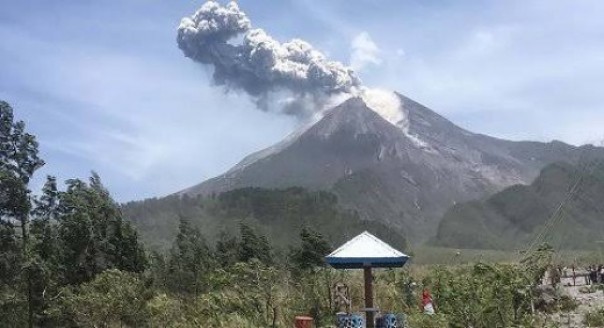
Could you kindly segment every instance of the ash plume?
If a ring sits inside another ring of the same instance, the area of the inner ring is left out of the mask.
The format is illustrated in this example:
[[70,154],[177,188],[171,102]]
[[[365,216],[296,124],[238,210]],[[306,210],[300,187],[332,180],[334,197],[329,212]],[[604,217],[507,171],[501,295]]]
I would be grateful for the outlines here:
[[209,0],[193,16],[183,18],[178,29],[178,45],[186,56],[201,64],[210,65],[214,68],[213,79],[215,84],[224,86],[228,90],[242,90],[254,98],[258,107],[266,111],[272,106],[271,94],[283,94],[287,104],[280,109],[284,114],[307,117],[310,106],[323,103],[333,95],[342,94],[355,94],[361,86],[361,82],[352,69],[337,61],[329,61],[325,55],[303,40],[295,39],[281,44],[262,29],[253,28],[250,20],[234,1],[225,5]]

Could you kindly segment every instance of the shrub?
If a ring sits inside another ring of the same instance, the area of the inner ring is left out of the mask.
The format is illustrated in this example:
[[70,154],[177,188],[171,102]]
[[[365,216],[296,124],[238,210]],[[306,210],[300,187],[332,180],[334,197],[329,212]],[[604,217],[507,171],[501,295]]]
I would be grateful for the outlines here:
[[562,312],[570,312],[576,310],[579,304],[578,303],[575,299],[567,295],[562,295],[560,298],[559,303],[559,307]]
[[597,309],[597,310],[586,312],[584,318],[584,323],[589,327],[600,327],[604,326],[604,309]]
[[118,326],[141,327],[147,321],[148,315],[146,303],[148,299],[147,289],[135,274],[123,272],[118,270],[108,270],[98,275],[92,282],[82,284],[74,289],[65,288],[58,305],[63,315],[67,314],[69,318],[61,319],[71,321],[80,327],[109,327]]
[[416,328],[439,328],[448,327],[449,323],[447,321],[445,316],[441,314],[428,315],[421,313],[417,313],[419,314],[414,314],[407,316],[407,322],[409,327]]

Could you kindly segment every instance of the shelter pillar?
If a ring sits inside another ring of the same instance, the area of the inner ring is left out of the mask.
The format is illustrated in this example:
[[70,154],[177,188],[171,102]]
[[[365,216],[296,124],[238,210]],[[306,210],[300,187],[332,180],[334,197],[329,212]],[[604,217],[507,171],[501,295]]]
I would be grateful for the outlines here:
[[370,266],[365,266],[364,269],[365,296],[366,324],[366,328],[374,328],[375,323],[374,318],[375,311],[373,301],[373,283],[372,270]]

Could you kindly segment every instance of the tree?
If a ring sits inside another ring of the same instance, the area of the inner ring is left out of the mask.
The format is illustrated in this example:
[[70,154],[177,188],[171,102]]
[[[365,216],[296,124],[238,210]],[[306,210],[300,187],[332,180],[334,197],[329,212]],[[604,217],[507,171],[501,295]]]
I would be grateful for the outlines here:
[[237,262],[238,258],[238,252],[239,243],[236,237],[231,235],[223,230],[219,235],[218,240],[216,244],[216,258],[219,263],[223,268],[227,268],[231,266]]
[[[29,201],[29,191],[24,183],[12,172],[0,167],[0,220],[6,223],[17,224],[22,223],[23,217],[27,218],[27,214],[30,208]],[[26,234],[27,230],[24,230],[21,235]],[[28,226],[24,225],[21,225],[22,228]]]
[[171,290],[179,293],[197,295],[207,290],[209,277],[208,275],[213,265],[211,253],[209,248],[204,238],[199,230],[191,226],[188,220],[181,218],[180,221],[178,234],[170,252],[170,256],[168,266],[169,281]]
[[271,246],[266,236],[257,234],[254,229],[245,223],[240,223],[240,237],[241,239],[238,251],[238,259],[242,262],[248,262],[254,258],[259,260],[266,265],[271,265],[273,262]]
[[32,277],[32,272],[35,268],[31,266],[30,255],[29,225],[30,221],[29,214],[31,209],[30,192],[28,185],[35,171],[44,165],[44,161],[38,156],[38,144],[34,136],[25,131],[25,125],[23,121],[14,122],[13,110],[8,103],[0,100],[0,220],[6,222],[16,221],[20,225],[21,235],[20,234],[23,271],[27,287],[28,313],[28,327],[34,327],[34,313]]
[[300,233],[300,237],[301,243],[299,247],[295,248],[290,251],[290,260],[295,269],[299,271],[304,271],[311,270],[316,267],[325,266],[324,257],[330,253],[332,249],[326,239],[319,233],[308,228],[304,227]]
[[[14,122],[13,110],[9,104],[0,100],[0,170],[2,179],[2,185],[1,189],[9,193],[3,193],[2,217],[7,216],[18,220],[21,225],[22,235],[22,243],[27,246],[28,238],[28,229],[30,205],[29,192],[28,185],[35,171],[44,165],[44,161],[38,156],[38,144],[34,136],[25,132],[25,123],[21,121]],[[24,245],[23,250],[27,248]]]
[[33,321],[40,326],[47,326],[50,319],[47,315],[49,302],[59,294],[61,286],[77,284],[89,281],[104,270],[116,268],[127,272],[140,272],[144,270],[146,261],[145,255],[136,233],[127,222],[123,221],[118,207],[102,184],[97,174],[93,173],[89,183],[78,180],[69,180],[67,191],[63,192],[59,191],[55,177],[48,177],[40,196],[34,200],[34,206],[31,212],[31,226],[28,259],[23,265],[29,281],[29,304],[33,312]]
[[61,251],[57,227],[59,213],[58,209],[59,201],[59,193],[57,186],[56,178],[48,176],[45,184],[42,189],[42,194],[34,199],[34,205],[31,215],[31,251],[29,263],[29,269],[32,282],[32,303],[35,309],[35,320],[39,326],[48,326],[48,316],[45,314],[49,304],[48,300],[58,294],[59,285],[58,284],[61,279],[60,271],[61,265],[60,261]]
[[22,258],[21,245],[15,228],[10,222],[0,221],[0,318],[4,321],[13,323],[16,326],[27,326],[27,317],[26,315],[28,303],[22,288],[21,272],[22,266]]
[[41,257],[45,261],[56,263],[58,254],[58,237],[55,225],[60,214],[58,209],[60,198],[60,194],[57,188],[57,182],[55,177],[49,176],[42,190],[42,195],[34,200],[34,208],[32,212],[33,219],[31,225],[31,233],[35,238],[32,246],[33,252]]
[[142,272],[146,266],[146,258],[143,247],[138,241],[138,235],[131,227],[129,223],[123,220],[119,208],[101,182],[97,174],[93,173],[88,183],[77,179],[67,180],[67,191],[60,193],[58,209],[59,213],[58,233],[62,251],[62,266],[69,269],[63,272],[64,284],[77,284],[89,281],[98,274],[108,269],[116,269],[133,272]]
[[25,123],[21,121],[14,122],[13,110],[9,104],[0,100],[0,170],[12,173],[25,184],[28,184],[35,171],[44,165],[44,161],[38,155],[38,144],[34,136],[25,132]]
[[[0,317],[10,318],[11,322],[18,323],[23,326],[28,326],[27,320],[31,320],[33,326],[33,306],[31,299],[27,297],[31,289],[29,271],[24,271],[29,252],[26,239],[22,237],[27,228],[26,222],[17,220],[28,217],[22,214],[28,212],[28,191],[25,185],[12,173],[0,167],[0,294]],[[20,234],[18,234],[19,223],[23,229]],[[29,318],[26,313],[32,314]]]
[[13,109],[5,102],[0,101],[0,316],[19,326],[48,326],[47,315],[49,299],[56,299],[61,286],[77,284],[89,281],[104,270],[116,268],[125,271],[140,272],[145,269],[146,257],[136,232],[127,222],[123,221],[119,206],[113,200],[97,174],[93,173],[88,183],[80,180],[68,180],[66,192],[58,191],[56,178],[49,176],[40,196],[36,198],[31,196],[29,184],[33,175],[44,163],[38,154],[38,144],[34,136],[25,132],[25,124],[21,121],[14,122]]

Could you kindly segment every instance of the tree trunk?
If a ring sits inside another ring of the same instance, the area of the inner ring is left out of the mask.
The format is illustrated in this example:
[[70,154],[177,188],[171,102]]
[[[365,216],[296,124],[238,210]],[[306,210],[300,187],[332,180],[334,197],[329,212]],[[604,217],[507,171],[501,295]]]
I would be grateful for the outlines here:
[[23,260],[27,267],[25,271],[25,276],[27,287],[27,293],[28,315],[28,328],[34,328],[34,309],[33,288],[29,258],[30,253],[29,248],[30,243],[29,240],[29,219],[27,214],[25,214],[20,216],[19,220],[21,225],[22,239],[22,250]]

